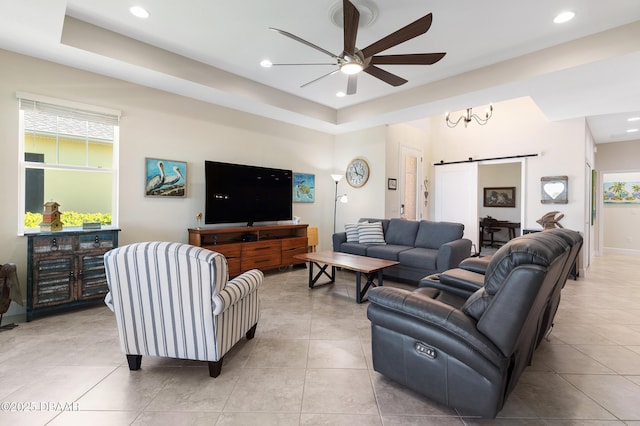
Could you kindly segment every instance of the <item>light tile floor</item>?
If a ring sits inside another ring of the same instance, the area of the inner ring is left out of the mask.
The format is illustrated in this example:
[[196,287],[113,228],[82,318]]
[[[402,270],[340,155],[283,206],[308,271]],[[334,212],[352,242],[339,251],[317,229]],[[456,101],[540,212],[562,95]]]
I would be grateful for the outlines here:
[[385,378],[371,369],[369,322],[366,318],[367,304],[355,304],[354,274],[341,270],[336,284],[308,290],[306,269],[268,273],[261,292],[261,317],[254,340],[240,342],[225,358],[221,376],[211,380],[205,363],[163,359],[143,358],[141,371],[130,372],[120,351],[113,316],[104,306],[37,319],[0,335],[0,425],[351,425],[469,425],[482,424],[515,425],[640,425],[640,278],[638,257],[612,255],[596,258],[586,277],[567,281],[551,338],[541,344],[530,367],[526,370],[496,420],[462,418],[453,410],[433,403]]

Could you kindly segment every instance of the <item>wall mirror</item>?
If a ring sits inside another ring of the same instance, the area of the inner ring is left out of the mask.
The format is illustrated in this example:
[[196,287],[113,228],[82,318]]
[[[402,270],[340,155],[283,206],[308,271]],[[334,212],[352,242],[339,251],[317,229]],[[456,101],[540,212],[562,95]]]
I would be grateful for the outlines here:
[[550,176],[550,177],[541,177],[541,202],[544,204],[568,204],[568,176]]

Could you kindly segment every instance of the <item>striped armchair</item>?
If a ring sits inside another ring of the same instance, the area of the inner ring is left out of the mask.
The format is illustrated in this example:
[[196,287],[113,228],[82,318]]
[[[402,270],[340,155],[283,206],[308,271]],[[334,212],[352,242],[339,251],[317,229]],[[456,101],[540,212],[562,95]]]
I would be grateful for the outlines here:
[[224,255],[202,248],[180,243],[158,242],[144,242],[123,246],[107,252],[104,257],[109,292],[105,298],[106,305],[115,313],[122,351],[126,354],[130,370],[139,370],[143,355],[195,360],[208,361],[210,377],[216,377],[220,374],[223,357],[245,334],[248,339],[253,339],[259,317],[258,289],[264,279],[260,270],[248,271],[228,281],[227,263]]

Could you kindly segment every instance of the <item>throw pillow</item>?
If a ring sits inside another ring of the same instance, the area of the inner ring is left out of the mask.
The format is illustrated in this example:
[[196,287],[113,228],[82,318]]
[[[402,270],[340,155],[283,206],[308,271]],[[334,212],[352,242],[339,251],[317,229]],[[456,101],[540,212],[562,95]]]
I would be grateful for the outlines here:
[[355,224],[345,224],[345,230],[346,234],[347,242],[359,242],[359,240],[358,225],[354,223]]
[[382,228],[382,222],[376,222],[368,223],[362,222],[358,224],[359,243],[366,244],[377,244],[381,245],[386,244]]

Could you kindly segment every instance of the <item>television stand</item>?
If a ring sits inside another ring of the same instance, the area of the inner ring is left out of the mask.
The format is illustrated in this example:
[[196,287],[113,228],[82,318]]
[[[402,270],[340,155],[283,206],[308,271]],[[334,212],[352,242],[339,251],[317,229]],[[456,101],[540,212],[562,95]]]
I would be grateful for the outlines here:
[[295,255],[308,253],[307,224],[278,225],[256,226],[211,229],[193,228],[188,229],[189,237],[189,244],[221,253],[227,258],[229,276],[236,276],[248,270],[256,268],[266,270],[304,263],[304,261],[294,258]]

